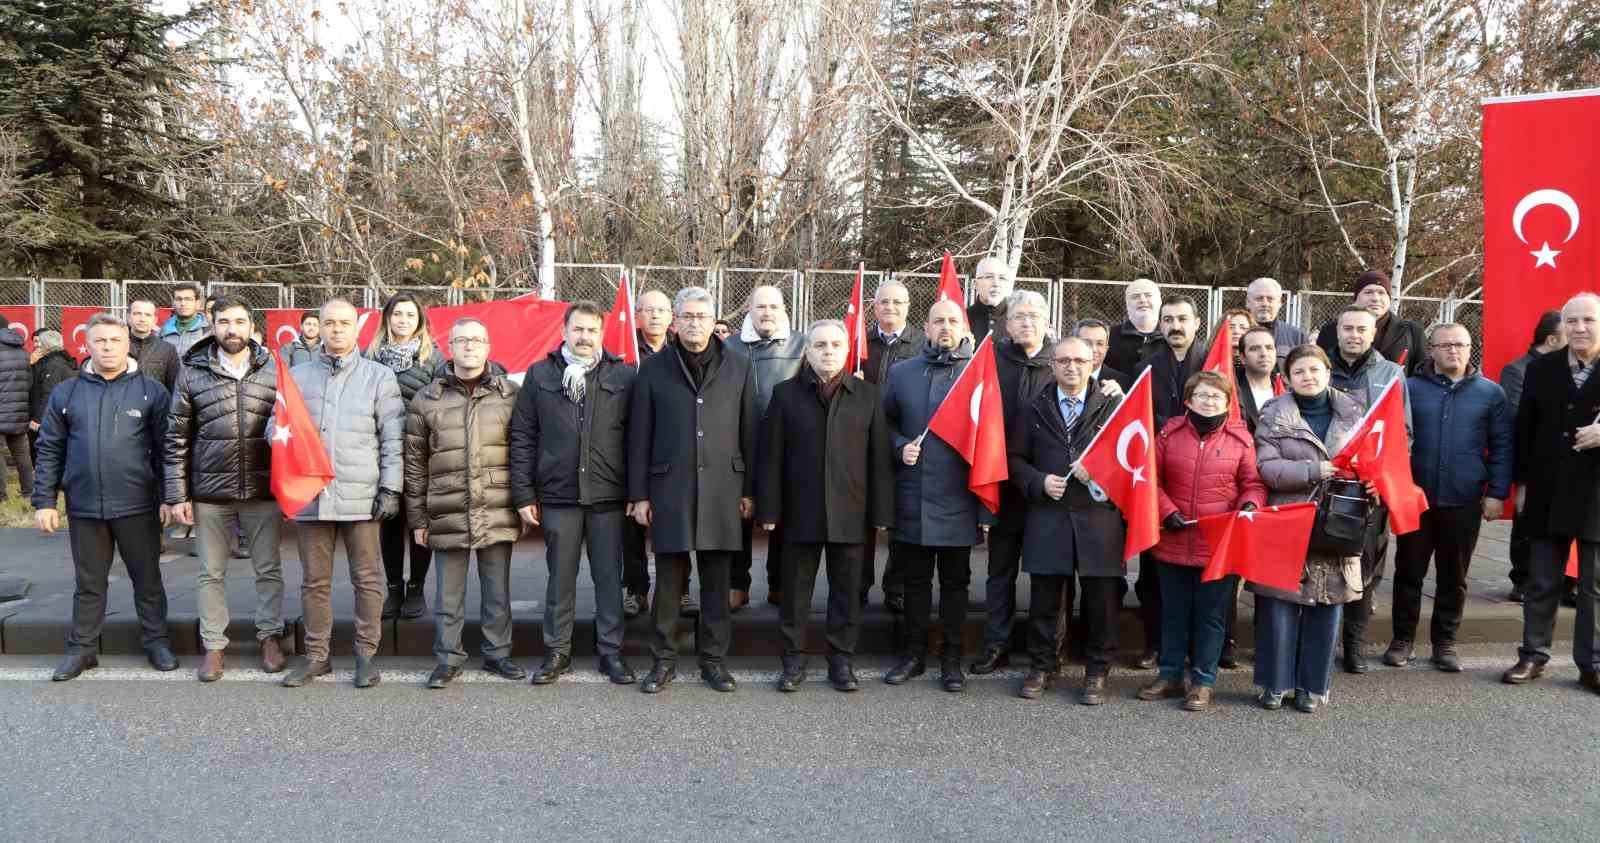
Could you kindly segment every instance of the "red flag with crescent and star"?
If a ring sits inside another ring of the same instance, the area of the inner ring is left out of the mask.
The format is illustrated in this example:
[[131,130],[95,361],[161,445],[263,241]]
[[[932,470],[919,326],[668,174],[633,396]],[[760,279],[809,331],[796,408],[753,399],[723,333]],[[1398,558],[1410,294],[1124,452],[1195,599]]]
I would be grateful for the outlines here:
[[1009,479],[1002,402],[992,342],[986,338],[931,417],[928,429],[955,449],[969,464],[969,488],[992,514],[998,512],[1000,500],[1000,485]]
[[1196,526],[1213,552],[1202,573],[1201,580],[1207,582],[1217,580],[1229,575],[1237,575],[1246,581],[1288,592],[1298,592],[1316,513],[1315,502],[1304,502],[1244,511],[1229,512],[1198,518]]
[[630,278],[623,271],[613,307],[606,319],[602,339],[602,347],[607,351],[621,358],[624,363],[636,365],[640,362],[637,331],[634,326],[635,306]]
[[1085,450],[1079,463],[1122,513],[1128,527],[1125,539],[1124,558],[1129,558],[1155,545],[1159,541],[1160,524],[1150,367],[1145,367],[1119,405]]
[[1594,165],[1595,136],[1600,135],[1600,89],[1487,99],[1483,104],[1482,167],[1484,220],[1483,317],[1484,374],[1497,378],[1504,364],[1523,354],[1541,312],[1559,308],[1574,294],[1593,289],[1600,274],[1600,233],[1594,224],[1600,211],[1600,168]]
[[1398,378],[1388,384],[1365,416],[1350,440],[1331,461],[1336,469],[1353,472],[1358,479],[1372,482],[1390,513],[1390,525],[1395,536],[1419,529],[1421,514],[1429,508],[1425,495],[1413,480],[1406,429],[1402,391],[1404,380]]
[[1237,385],[1234,378],[1233,358],[1232,354],[1233,344],[1229,341],[1230,335],[1228,320],[1225,316],[1217,325],[1213,334],[1210,348],[1202,369],[1219,374],[1236,387],[1229,392],[1229,403],[1228,416],[1230,421],[1242,421],[1242,414]]
[[331,461],[283,355],[276,355],[277,397],[273,414],[271,436],[271,488],[284,515],[292,519],[311,503],[334,477]]
[[847,354],[845,369],[850,372],[860,374],[869,355],[866,331],[866,322],[864,308],[864,262],[858,266],[858,271],[853,289],[844,318],[847,336]]
[[[963,293],[953,257],[947,249],[942,260],[936,301],[948,300],[953,301],[958,305],[961,311],[963,322],[970,329],[971,325],[966,314],[965,297]],[[981,341],[983,337],[979,337],[974,340]]]

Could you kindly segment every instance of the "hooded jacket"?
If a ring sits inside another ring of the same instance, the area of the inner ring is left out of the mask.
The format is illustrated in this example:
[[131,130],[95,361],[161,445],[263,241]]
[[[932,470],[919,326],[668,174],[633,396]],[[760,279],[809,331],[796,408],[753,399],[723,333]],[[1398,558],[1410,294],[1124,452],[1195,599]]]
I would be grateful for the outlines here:
[[30,394],[32,383],[32,376],[28,353],[21,335],[10,327],[0,327],[0,434],[13,435],[26,433],[30,419]]
[[167,426],[169,396],[163,385],[139,372],[137,361],[129,360],[127,369],[110,381],[94,371],[92,361],[85,363],[77,376],[58,385],[48,400],[38,440],[32,503],[36,509],[55,507],[57,492],[65,492],[68,517],[109,520],[147,513],[158,508],[161,494],[163,437]]

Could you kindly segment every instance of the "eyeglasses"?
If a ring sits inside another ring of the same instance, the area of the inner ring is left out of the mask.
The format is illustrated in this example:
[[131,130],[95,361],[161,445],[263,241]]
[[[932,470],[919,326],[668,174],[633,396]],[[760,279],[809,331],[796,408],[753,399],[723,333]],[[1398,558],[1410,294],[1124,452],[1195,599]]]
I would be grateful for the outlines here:
[[450,346],[466,349],[472,349],[486,347],[489,345],[488,339],[476,337],[458,337],[450,339]]
[[1437,349],[1463,351],[1470,348],[1470,343],[1461,343],[1433,343],[1431,347]]
[[1054,364],[1060,366],[1087,366],[1091,364],[1092,360],[1088,358],[1064,357],[1057,357],[1052,359]]
[[1011,314],[1009,318],[1013,321],[1029,324],[1037,324],[1045,321],[1045,316],[1024,312],[1017,312]]
[[696,314],[682,313],[677,315],[677,318],[685,322],[712,322],[714,317],[710,314]]

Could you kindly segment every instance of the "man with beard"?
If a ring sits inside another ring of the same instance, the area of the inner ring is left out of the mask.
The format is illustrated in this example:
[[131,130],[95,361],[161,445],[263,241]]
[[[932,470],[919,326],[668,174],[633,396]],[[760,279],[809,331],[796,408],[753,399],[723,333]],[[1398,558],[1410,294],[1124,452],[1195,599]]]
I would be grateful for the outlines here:
[[1235,380],[1241,415],[1252,435],[1259,419],[1260,408],[1279,392],[1277,379],[1279,362],[1282,358],[1273,335],[1273,328],[1259,324],[1247,330],[1239,342],[1240,363],[1236,366]]
[[318,351],[320,331],[320,316],[316,310],[305,310],[301,316],[299,331],[297,338],[282,348],[281,353],[285,355],[287,366],[292,367],[311,360]]
[[[1404,364],[1404,374],[1410,376],[1423,361],[1427,352],[1421,326],[1414,322],[1402,319],[1392,312],[1391,284],[1388,274],[1376,270],[1360,273],[1353,282],[1353,305],[1369,312],[1376,322],[1370,344],[1388,361]],[[1316,340],[1332,360],[1339,352],[1340,339],[1337,316],[1321,327]]]
[[974,267],[973,282],[975,300],[966,310],[975,345],[992,331],[1000,338],[1006,334],[1006,306],[1009,298],[1012,294],[1014,283],[1006,261],[996,256],[986,256]]
[[1103,364],[1121,372],[1136,374],[1141,364],[1163,347],[1163,333],[1160,323],[1160,313],[1162,301],[1160,290],[1152,280],[1140,278],[1128,284],[1124,292],[1127,318],[1113,331]]

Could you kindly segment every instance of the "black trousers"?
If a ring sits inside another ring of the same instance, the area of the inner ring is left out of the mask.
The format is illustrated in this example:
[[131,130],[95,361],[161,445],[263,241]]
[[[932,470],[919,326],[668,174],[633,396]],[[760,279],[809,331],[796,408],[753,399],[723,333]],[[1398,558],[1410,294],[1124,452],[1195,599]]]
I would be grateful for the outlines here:
[[[17,470],[20,495],[25,499],[31,495],[34,484],[33,459],[33,449],[27,431],[3,435],[4,443],[9,452]],[[4,473],[5,467],[4,460],[0,458],[0,500],[6,496]]]
[[[402,503],[401,510],[395,518],[380,522],[379,536],[382,560],[389,588],[398,588],[406,584],[420,588],[424,584],[432,559],[431,547],[416,544],[412,539],[414,535],[407,525],[406,506]],[[411,564],[410,577],[406,577],[405,564],[408,550]]]
[[905,577],[905,628],[902,656],[918,658],[925,657],[932,612],[932,584],[936,569],[940,583],[939,614],[943,640],[942,659],[947,664],[960,661],[962,653],[962,631],[968,608],[968,591],[971,575],[970,566],[971,546],[950,547],[901,544],[899,558]]
[[[754,522],[746,519],[742,524],[742,548],[735,557],[730,575],[730,588],[747,592],[751,591],[752,583]],[[768,592],[782,590],[782,585],[780,565],[782,541],[782,524],[768,535],[768,550],[765,565]]]
[[1377,589],[1383,578],[1386,565],[1390,535],[1387,509],[1380,507],[1378,516],[1375,520],[1373,532],[1369,535],[1361,555],[1361,566],[1363,582],[1363,591],[1361,599],[1344,605],[1342,644],[1346,651],[1358,649],[1366,642],[1366,630],[1372,615]]
[[805,633],[820,560],[825,550],[828,593],[825,633],[830,661],[854,655],[859,632],[861,570],[866,545],[858,543],[789,543],[782,545],[782,580],[783,600],[780,608],[781,630],[787,642],[783,663],[804,662],[805,653]]
[[1430,639],[1435,646],[1454,642],[1462,618],[1467,592],[1467,574],[1482,523],[1480,503],[1468,505],[1430,508],[1421,515],[1419,530],[1396,537],[1393,622],[1395,641],[1414,641],[1420,616],[1422,593],[1430,558],[1434,561],[1436,584]]
[[1531,539],[1523,528],[1523,519],[1513,518],[1508,546],[1508,553],[1510,564],[1509,579],[1514,588],[1522,589],[1526,587],[1528,579],[1528,568],[1531,555]]
[[[1572,539],[1534,536],[1531,543],[1531,556],[1523,606],[1524,616],[1524,638],[1518,657],[1542,664],[1548,663]],[[1574,661],[1581,670],[1600,670],[1600,615],[1596,612],[1600,597],[1596,568],[1600,561],[1600,543],[1578,542],[1577,606],[1574,627]]]
[[649,594],[650,580],[646,547],[646,528],[640,525],[630,517],[625,517],[623,528],[623,587],[628,592],[641,595]]
[[700,664],[705,665],[720,664],[725,658],[731,639],[731,619],[729,603],[729,576],[737,551],[701,551],[690,553],[665,553],[657,551],[656,556],[657,574],[655,600],[652,609],[654,628],[651,649],[656,661],[675,663],[678,656],[674,636],[679,616],[680,601],[692,567],[699,566],[700,610],[697,629]]
[[1030,615],[1028,625],[1028,647],[1033,668],[1052,674],[1059,670],[1059,624],[1069,621],[1076,583],[1081,583],[1082,596],[1081,605],[1085,638],[1086,676],[1106,675],[1117,652],[1117,618],[1120,602],[1119,577],[1090,577],[1076,578],[1072,575],[1030,574]]
[[[899,543],[892,540],[887,541],[887,551],[882,580],[882,589],[885,596],[904,594],[903,575],[897,564]],[[861,594],[866,595],[874,585],[876,570],[876,550],[879,532],[875,529],[870,531],[869,538],[865,548]]]
[[1140,613],[1144,634],[1143,648],[1145,652],[1156,652],[1160,649],[1162,604],[1158,573],[1158,562],[1150,552],[1146,551],[1140,555],[1139,570],[1135,586],[1135,591],[1140,603]]
[[68,653],[97,653],[104,620],[109,576],[114,555],[121,555],[134,591],[136,613],[140,619],[142,644],[146,647],[167,643],[167,601],[159,565],[161,529],[158,513],[151,512],[108,520],[98,520],[73,516],[68,519],[69,542],[74,565],[75,589],[72,617],[73,625],[67,643]]
[[985,611],[984,644],[986,649],[1009,650],[1016,610],[1016,587],[1019,574],[1023,540],[1023,532],[991,529],[988,538],[988,567],[985,588]]

